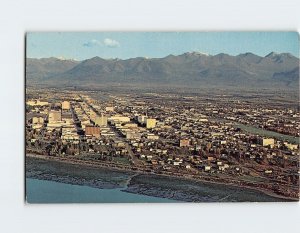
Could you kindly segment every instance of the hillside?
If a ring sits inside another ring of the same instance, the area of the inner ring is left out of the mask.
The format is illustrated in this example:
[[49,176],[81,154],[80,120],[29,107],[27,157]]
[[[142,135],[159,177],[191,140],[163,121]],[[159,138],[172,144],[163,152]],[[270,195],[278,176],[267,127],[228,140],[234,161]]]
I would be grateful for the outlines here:
[[54,58],[32,59],[27,59],[26,74],[27,81],[30,85],[32,82],[53,85],[57,84],[62,85],[76,85],[116,83],[137,84],[141,85],[146,84],[158,84],[179,85],[183,84],[189,86],[201,85],[232,86],[255,86],[259,87],[272,86],[292,87],[298,84],[299,80],[299,59],[287,53],[278,54],[273,52],[264,57],[249,53],[233,56],[223,53],[213,56],[195,52],[190,52],[176,56],[172,55],[162,58],[153,58],[149,59],[140,57],[123,60],[117,59],[103,59],[99,57],[95,57],[80,62],[76,62],[72,60],[61,60]]

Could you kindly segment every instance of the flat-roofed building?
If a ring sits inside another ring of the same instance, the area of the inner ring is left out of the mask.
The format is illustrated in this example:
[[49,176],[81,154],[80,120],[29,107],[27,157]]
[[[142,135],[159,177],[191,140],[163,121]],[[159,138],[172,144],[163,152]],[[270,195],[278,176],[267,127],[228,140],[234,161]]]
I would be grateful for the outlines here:
[[114,107],[112,106],[107,106],[105,109],[105,111],[109,112],[110,111],[114,111]]
[[95,124],[95,125],[100,126],[107,126],[108,118],[105,116],[98,117],[100,116],[96,117]]
[[48,101],[34,100],[30,100],[26,102],[27,105],[32,106],[45,106],[49,105]]
[[297,144],[293,144],[285,142],[284,143],[284,144],[288,149],[293,150],[297,150],[298,149],[298,145]]
[[101,132],[100,127],[96,126],[89,126],[91,125],[85,127],[85,135],[87,136],[91,136],[98,137],[99,139]]
[[146,128],[148,129],[155,128],[156,124],[156,119],[147,118],[146,121]]
[[137,119],[140,124],[144,124],[147,117],[148,116],[142,115],[140,116],[138,116]]
[[44,126],[41,124],[35,124],[31,126],[33,127],[31,128],[36,129],[40,129]]
[[274,140],[273,138],[259,138],[258,141],[260,145],[265,146],[274,146],[275,141]]
[[63,101],[62,104],[62,109],[65,110],[69,110],[70,108],[70,102],[68,101]]
[[116,116],[111,116],[109,119],[109,121],[113,121],[126,122],[130,122],[130,118],[126,116],[118,115],[114,115]]
[[50,131],[54,129],[61,128],[63,124],[62,123],[61,121],[57,121],[55,122],[51,122],[47,124],[47,130]]
[[129,131],[125,133],[126,139],[140,139],[141,138],[141,134],[137,132],[131,131]]
[[159,136],[151,133],[150,133],[148,134],[147,135],[147,139],[155,140],[159,139]]
[[42,117],[33,117],[32,120],[32,124],[43,124],[44,122],[44,118]]
[[61,111],[51,110],[49,112],[49,117],[48,119],[49,123],[60,121],[61,121],[62,117],[61,119]]
[[95,122],[97,117],[97,113],[94,111],[92,110],[88,112],[88,114],[91,120]]
[[62,127],[61,135],[61,139],[64,140],[70,141],[79,140],[80,137],[79,136],[77,133],[77,131],[75,127],[67,126],[69,127]]
[[124,127],[131,128],[136,128],[139,126],[137,124],[129,122],[130,123],[126,123],[125,122]]

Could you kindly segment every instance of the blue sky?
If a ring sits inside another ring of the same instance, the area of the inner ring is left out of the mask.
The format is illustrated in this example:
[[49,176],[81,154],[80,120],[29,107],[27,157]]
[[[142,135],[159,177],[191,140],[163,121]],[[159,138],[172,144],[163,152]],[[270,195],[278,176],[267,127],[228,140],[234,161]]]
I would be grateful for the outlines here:
[[27,47],[26,49],[27,57],[35,58],[48,57],[61,57],[82,60],[97,56],[104,58],[117,58],[124,59],[136,57],[164,57],[170,54],[178,55],[187,52],[195,51],[206,53],[213,55],[221,53],[226,53],[232,55],[237,55],[241,53],[250,52],[262,56],[264,56],[273,51],[279,53],[285,52],[290,53],[299,58],[299,38],[297,32],[28,32],[26,39]]

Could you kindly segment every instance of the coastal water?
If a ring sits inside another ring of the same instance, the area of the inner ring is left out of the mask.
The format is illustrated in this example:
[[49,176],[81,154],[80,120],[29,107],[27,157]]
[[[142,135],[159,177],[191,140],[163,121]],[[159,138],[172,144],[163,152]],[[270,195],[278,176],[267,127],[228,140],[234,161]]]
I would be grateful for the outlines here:
[[153,202],[158,203],[175,202],[179,201],[184,202],[258,202],[269,202],[286,201],[279,198],[273,197],[259,191],[222,184],[216,184],[152,174],[143,174],[134,172],[92,167],[81,165],[76,165],[34,158],[26,158],[26,194],[28,203],[138,203]]
[[124,192],[120,188],[114,189],[104,189],[94,188],[86,186],[75,185],[51,181],[26,178],[26,184],[27,202],[30,203],[157,203],[178,202],[178,201],[165,198],[154,197],[143,195]]

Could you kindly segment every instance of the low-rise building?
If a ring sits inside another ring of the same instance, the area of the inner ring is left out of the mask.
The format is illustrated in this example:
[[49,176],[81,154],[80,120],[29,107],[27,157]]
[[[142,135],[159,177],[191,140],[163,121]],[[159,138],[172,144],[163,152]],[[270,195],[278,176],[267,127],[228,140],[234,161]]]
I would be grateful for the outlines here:
[[155,128],[156,124],[156,119],[147,118],[146,121],[146,128],[148,129]]
[[85,129],[85,135],[88,136],[93,136],[99,138],[101,133],[100,127],[96,126],[94,126],[88,125],[90,126],[86,126]]
[[265,146],[274,146],[275,140],[272,138],[259,138],[258,141],[260,145]]

